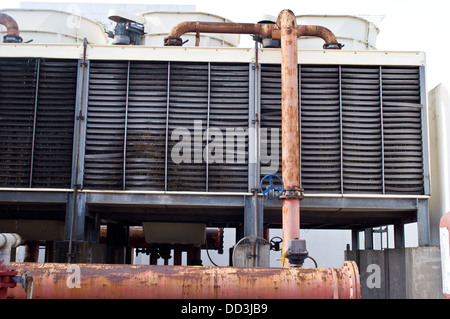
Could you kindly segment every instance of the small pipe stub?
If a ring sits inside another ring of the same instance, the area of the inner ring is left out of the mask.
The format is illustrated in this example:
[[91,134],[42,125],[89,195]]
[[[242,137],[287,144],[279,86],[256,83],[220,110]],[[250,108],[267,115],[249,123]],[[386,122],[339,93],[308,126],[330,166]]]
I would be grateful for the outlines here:
[[22,43],[23,41],[23,40],[20,36],[16,36],[6,35],[3,38],[3,43]]
[[341,50],[344,45],[345,44],[337,43],[326,43],[323,45],[323,49],[334,49]]

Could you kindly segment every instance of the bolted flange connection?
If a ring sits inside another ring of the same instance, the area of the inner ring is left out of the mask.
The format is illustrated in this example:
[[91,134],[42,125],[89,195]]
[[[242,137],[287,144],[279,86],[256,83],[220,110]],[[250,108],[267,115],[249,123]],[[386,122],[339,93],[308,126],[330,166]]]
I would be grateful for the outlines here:
[[277,198],[281,199],[297,199],[302,200],[304,197],[304,189],[300,188],[295,188],[291,189],[285,189],[282,195]]

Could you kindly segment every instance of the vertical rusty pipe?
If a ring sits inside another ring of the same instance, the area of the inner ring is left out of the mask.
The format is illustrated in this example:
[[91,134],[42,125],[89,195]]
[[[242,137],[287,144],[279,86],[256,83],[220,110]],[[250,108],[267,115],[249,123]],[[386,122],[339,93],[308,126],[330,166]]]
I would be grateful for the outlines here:
[[[282,200],[282,222],[283,244],[284,251],[286,251],[288,242],[292,239],[299,238],[300,232],[300,199],[297,197],[292,197],[289,193],[299,190],[299,145],[298,100],[298,66],[297,43],[297,26],[295,16],[291,10],[282,10],[278,17],[277,23],[281,31],[281,63],[282,105],[282,173],[286,194]],[[286,260],[285,266],[290,266]]]

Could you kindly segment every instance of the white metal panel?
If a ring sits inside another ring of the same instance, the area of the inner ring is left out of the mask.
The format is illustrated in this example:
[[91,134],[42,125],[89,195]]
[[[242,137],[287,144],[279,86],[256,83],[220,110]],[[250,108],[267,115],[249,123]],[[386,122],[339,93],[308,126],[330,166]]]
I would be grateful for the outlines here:
[[439,227],[440,219],[446,212],[450,211],[450,169],[449,165],[450,161],[450,103],[449,84],[442,83],[430,91],[428,96],[430,129],[429,135],[430,139],[430,155],[431,177],[431,197],[429,205],[430,209],[431,244],[439,244],[439,235],[438,231]]
[[[51,10],[19,9],[5,9],[0,12],[7,14],[14,18],[19,26],[20,34],[24,41],[33,40],[32,43],[82,43],[85,36],[90,43],[95,44],[108,44],[108,39],[102,27],[96,22],[73,13]],[[6,28],[0,25],[0,35],[3,36],[6,32]]]
[[[376,38],[379,32],[379,30],[374,23],[362,18],[354,16],[342,15],[302,15],[296,16],[297,24],[300,25],[319,25],[330,29],[335,35],[338,41],[344,44],[343,50],[376,50]],[[306,37],[304,38],[299,38],[298,45],[305,49],[312,49],[322,47],[323,43],[322,39],[310,37]]]
[[[231,22],[230,20],[216,15],[199,12],[149,12],[138,14],[145,19],[145,33],[143,44],[146,45],[152,45],[163,46],[164,37],[167,37],[171,29],[181,22],[188,21],[215,22]],[[204,33],[200,39],[200,46],[213,46],[234,47],[239,44],[240,36],[236,34],[210,34]],[[182,35],[183,41],[190,39],[184,46],[195,46],[195,33],[193,33]]]
[[[381,65],[412,66],[425,66],[425,52],[405,51],[364,51],[326,50],[306,50],[300,49],[298,53],[298,64],[329,64],[352,65]],[[258,61],[260,63],[268,63],[281,64],[281,58],[280,49],[265,48],[259,50]]]
[[[183,47],[163,47],[127,46],[88,45],[87,50],[87,59],[96,60],[138,60],[171,61],[212,62],[232,62],[281,64],[281,56],[280,49],[267,48],[259,49],[257,62],[254,48]],[[425,66],[425,53],[417,51],[361,51],[327,50],[299,50],[298,63],[303,64],[327,64],[350,65],[374,65]],[[75,45],[65,44],[33,44],[1,44],[0,57],[29,57],[62,58],[73,58],[80,59],[83,55],[83,46],[79,44]]]

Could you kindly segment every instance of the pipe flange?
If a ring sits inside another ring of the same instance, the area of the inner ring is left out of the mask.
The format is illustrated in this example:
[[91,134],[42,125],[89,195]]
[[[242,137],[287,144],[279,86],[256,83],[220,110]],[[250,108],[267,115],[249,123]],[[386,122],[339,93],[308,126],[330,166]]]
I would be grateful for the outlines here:
[[22,43],[23,41],[23,39],[19,36],[5,35],[3,38],[3,43]]
[[326,43],[323,45],[323,49],[334,49],[338,50],[343,49],[341,48],[345,45],[344,44],[338,43]]
[[178,37],[169,36],[164,38],[164,46],[182,46],[183,43],[182,38]]
[[282,195],[277,198],[281,199],[298,199],[302,200],[304,197],[304,189],[300,188],[297,188],[293,189],[285,189]]

